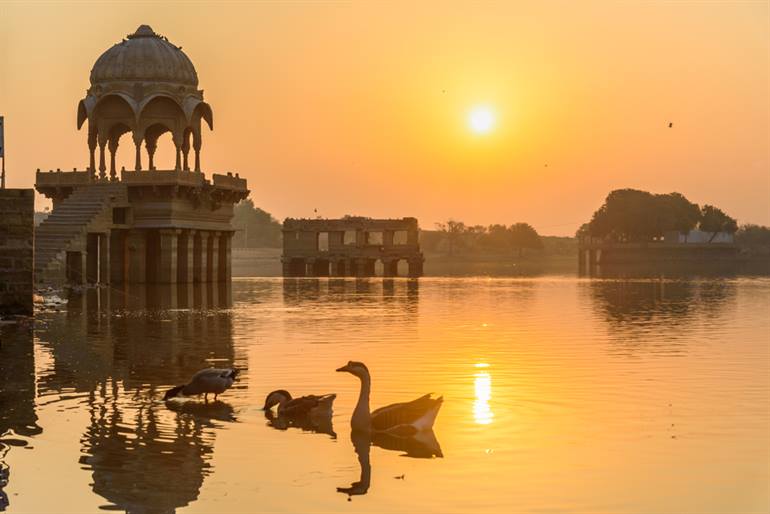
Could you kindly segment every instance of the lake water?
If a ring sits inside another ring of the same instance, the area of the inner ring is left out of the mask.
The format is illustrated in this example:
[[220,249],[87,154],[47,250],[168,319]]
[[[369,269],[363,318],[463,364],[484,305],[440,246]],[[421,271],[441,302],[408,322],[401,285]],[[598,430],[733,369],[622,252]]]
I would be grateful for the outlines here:
[[[770,505],[770,278],[606,279],[554,278],[429,278],[412,280],[238,279],[227,290],[171,289],[92,290],[71,299],[68,310],[41,312],[32,327],[1,327],[0,361],[0,508],[12,513],[126,511],[134,513],[179,512],[698,512],[768,512]],[[373,376],[372,407],[435,392],[445,399],[433,431],[418,440],[351,440],[349,419],[357,397],[358,380],[333,370],[350,360],[364,360]],[[332,425],[315,432],[268,421],[261,409],[266,393],[279,387],[300,394],[337,392]],[[189,401],[168,406],[161,400],[163,392],[209,364],[242,368],[241,379],[216,402]]]

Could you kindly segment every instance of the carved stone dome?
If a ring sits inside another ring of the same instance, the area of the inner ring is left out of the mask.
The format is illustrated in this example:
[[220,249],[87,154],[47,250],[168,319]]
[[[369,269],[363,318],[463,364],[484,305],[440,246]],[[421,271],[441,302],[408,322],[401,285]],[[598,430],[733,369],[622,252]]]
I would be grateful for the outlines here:
[[96,61],[90,75],[90,81],[92,85],[121,81],[164,82],[197,87],[198,79],[196,71],[191,61],[181,48],[174,45],[165,38],[155,33],[149,25],[141,25],[135,32],[103,53]]
[[102,54],[93,66],[90,77],[91,86],[77,107],[77,126],[79,130],[88,120],[88,143],[90,155],[89,170],[96,173],[95,150],[99,146],[99,164],[100,178],[106,178],[105,146],[110,150],[110,177],[116,178],[115,156],[122,135],[130,132],[135,148],[135,170],[143,170],[140,148],[143,142],[149,156],[148,170],[154,170],[154,155],[159,137],[166,132],[171,133],[176,152],[175,170],[190,170],[189,151],[194,150],[194,171],[200,171],[201,119],[213,130],[213,111],[203,99],[203,91],[198,89],[198,77],[192,62],[181,49],[153,31],[148,25],[141,25],[134,33]]

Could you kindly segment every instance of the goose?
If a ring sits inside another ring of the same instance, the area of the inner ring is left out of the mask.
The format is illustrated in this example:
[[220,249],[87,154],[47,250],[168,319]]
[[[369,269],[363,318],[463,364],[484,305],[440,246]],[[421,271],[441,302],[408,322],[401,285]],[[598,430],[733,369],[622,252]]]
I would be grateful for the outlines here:
[[214,394],[215,401],[217,396],[232,386],[240,371],[234,368],[206,368],[195,373],[188,384],[176,386],[167,391],[164,396],[164,400],[166,401],[179,396],[187,396],[204,395],[204,400],[208,401],[208,393]]
[[282,389],[273,391],[267,395],[264,405],[263,410],[267,411],[271,410],[273,406],[278,405],[277,411],[279,416],[289,418],[320,417],[330,417],[332,413],[332,406],[337,394],[328,394],[319,396],[313,395],[304,396],[294,399],[288,391]]
[[359,378],[361,382],[361,387],[358,401],[351,418],[351,428],[355,431],[368,431],[397,433],[401,435],[410,435],[425,430],[431,429],[443,401],[443,397],[433,398],[428,394],[410,402],[397,403],[385,406],[370,412],[369,399],[371,380],[368,368],[361,362],[349,361],[347,365],[337,368],[336,372],[348,372]]

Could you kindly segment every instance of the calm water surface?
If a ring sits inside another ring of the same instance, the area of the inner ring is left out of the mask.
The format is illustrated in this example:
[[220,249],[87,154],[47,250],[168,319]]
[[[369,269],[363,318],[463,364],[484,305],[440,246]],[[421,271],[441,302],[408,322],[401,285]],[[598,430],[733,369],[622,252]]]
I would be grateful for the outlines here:
[[[768,512],[770,503],[770,278],[607,280],[549,277],[526,279],[315,280],[237,279],[229,290],[168,290],[93,291],[71,299],[67,311],[41,313],[32,327],[2,327],[0,356],[0,510],[11,512],[96,512],[102,509],[142,513],[171,512]],[[372,407],[435,392],[446,398],[433,432],[416,441],[352,439],[348,423],[357,395],[357,379],[333,370],[349,360],[364,360],[373,374]],[[337,392],[333,425],[315,432],[268,421],[260,408],[267,392],[279,387],[298,394]],[[163,391],[210,364],[243,368],[242,379],[216,403],[185,402],[170,408],[161,399]]]

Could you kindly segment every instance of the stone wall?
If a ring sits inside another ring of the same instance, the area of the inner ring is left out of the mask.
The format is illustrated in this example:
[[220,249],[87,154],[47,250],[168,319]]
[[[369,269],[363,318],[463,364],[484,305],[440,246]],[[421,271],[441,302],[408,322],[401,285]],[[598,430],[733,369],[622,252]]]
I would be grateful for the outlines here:
[[33,277],[34,189],[0,189],[0,315],[15,314],[31,315],[33,308]]

